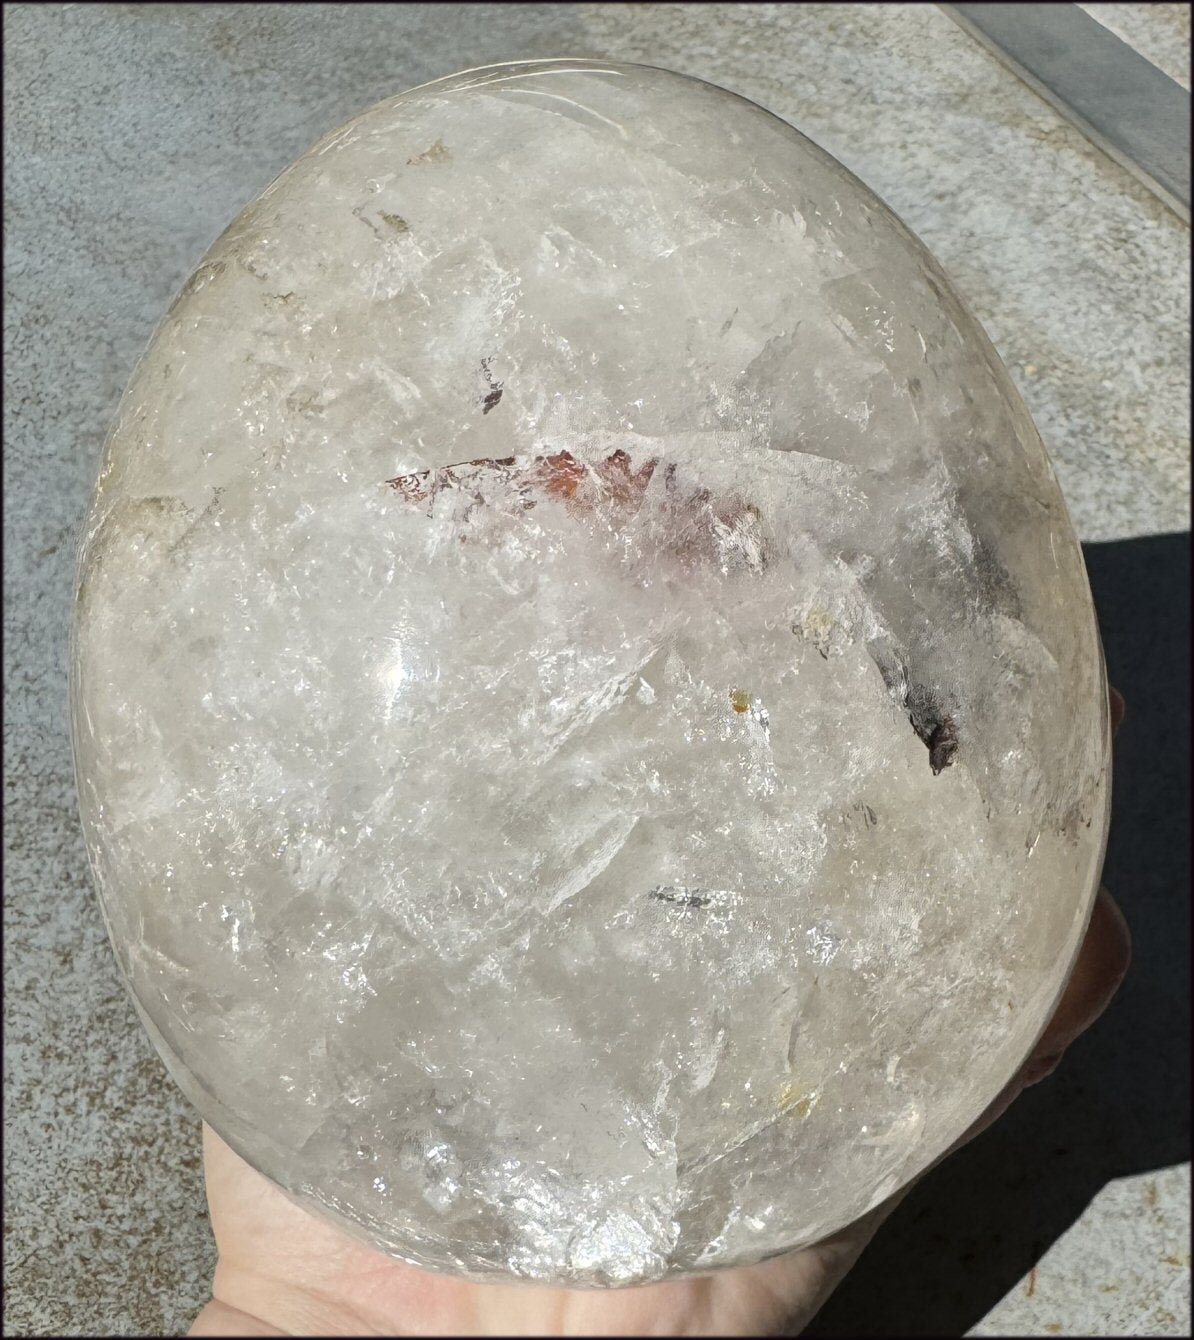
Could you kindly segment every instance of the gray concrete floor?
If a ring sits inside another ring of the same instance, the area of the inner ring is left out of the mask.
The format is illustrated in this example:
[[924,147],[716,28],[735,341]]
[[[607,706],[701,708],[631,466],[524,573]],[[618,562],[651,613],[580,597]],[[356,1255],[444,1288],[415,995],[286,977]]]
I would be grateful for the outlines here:
[[[184,1329],[204,1298],[215,1258],[204,1210],[196,1119],[173,1089],[121,990],[93,896],[75,815],[65,688],[74,547],[107,426],[134,362],[171,297],[227,222],[272,176],[325,131],[384,96],[459,68],[508,59],[579,55],[662,64],[712,80],[759,101],[819,141],[884,197],[940,258],[991,334],[1043,433],[1086,550],[1112,670],[1130,700],[1116,771],[1116,816],[1107,874],[1136,933],[1136,967],[1118,1002],[1048,1083],[917,1189],[811,1328],[818,1335],[1188,1335],[1188,826],[1189,230],[930,5],[11,5],[5,9],[5,858],[5,1330],[11,1334],[172,1334]],[[1093,11],[1188,84],[1188,6],[1092,5]]]

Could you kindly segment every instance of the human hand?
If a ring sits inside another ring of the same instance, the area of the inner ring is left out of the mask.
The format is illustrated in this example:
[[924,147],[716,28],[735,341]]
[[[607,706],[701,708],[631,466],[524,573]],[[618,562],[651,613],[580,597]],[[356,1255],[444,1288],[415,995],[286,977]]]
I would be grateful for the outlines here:
[[[204,1154],[208,1201],[219,1254],[211,1301],[202,1309],[189,1334],[200,1336],[337,1335],[751,1335],[800,1331],[821,1307],[911,1185],[829,1239],[754,1266],[727,1269],[704,1276],[616,1290],[579,1290],[513,1283],[478,1284],[408,1266],[366,1246],[299,1208],[204,1126]],[[1011,1083],[943,1159],[996,1120],[1025,1088],[1045,1078],[1060,1061],[1067,1047],[1099,1017],[1116,991],[1130,960],[1130,937],[1122,916],[1106,888],[1100,889],[1085,939],[1061,1000],[1046,1031]],[[1123,698],[1113,689],[1111,693],[1112,728],[1116,731],[1124,715]]]

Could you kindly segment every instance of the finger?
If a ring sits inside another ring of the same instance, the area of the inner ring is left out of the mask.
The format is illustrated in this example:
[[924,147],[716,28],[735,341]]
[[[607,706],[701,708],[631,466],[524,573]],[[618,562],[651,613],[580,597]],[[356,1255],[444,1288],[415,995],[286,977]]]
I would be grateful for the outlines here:
[[[1114,996],[1129,966],[1131,957],[1131,935],[1121,911],[1104,885],[1099,890],[1082,946],[1064,993],[1049,1024],[1019,1076],[1019,1089],[1040,1081],[1055,1069],[1067,1047],[1097,1020]],[[1110,720],[1113,734],[1118,731],[1126,712],[1125,699],[1114,686],[1109,686]]]
[[942,1158],[968,1143],[1001,1116],[1025,1088],[1045,1078],[1057,1068],[1067,1047],[1103,1013],[1118,988],[1130,962],[1130,934],[1121,912],[1106,888],[1100,888],[1083,943],[1061,999],[1036,1048],[1008,1085]]
[[1059,1005],[1020,1076],[1020,1088],[1039,1082],[1055,1069],[1068,1047],[1098,1019],[1113,998],[1127,971],[1131,957],[1131,936],[1122,913],[1106,888],[1100,888],[1081,951]]
[[963,1136],[934,1161],[932,1165],[879,1206],[831,1238],[788,1259],[811,1259],[819,1263],[824,1274],[800,1325],[810,1320],[886,1219],[930,1171],[996,1121],[1027,1086],[1042,1079],[1058,1065],[1066,1048],[1099,1018],[1109,1004],[1126,973],[1131,957],[1131,937],[1121,912],[1106,888],[1100,888],[1083,943],[1059,1005],[1031,1056],[1012,1081]]
[[[799,1324],[803,1326],[812,1318],[887,1217],[934,1168],[994,1123],[1026,1088],[1046,1077],[1060,1062],[1067,1047],[1099,1018],[1115,995],[1131,961],[1131,936],[1122,913],[1106,888],[1100,886],[1083,942],[1060,1002],[1028,1061],[974,1124],[926,1169],[889,1199],[830,1239],[761,1268],[779,1268],[784,1260],[812,1259],[822,1263],[823,1278]],[[1112,734],[1118,730],[1125,714],[1125,700],[1115,687],[1108,687]]]
[[1118,690],[1109,685],[1110,713],[1111,725],[1113,736],[1117,733],[1126,713],[1126,705],[1125,700]]

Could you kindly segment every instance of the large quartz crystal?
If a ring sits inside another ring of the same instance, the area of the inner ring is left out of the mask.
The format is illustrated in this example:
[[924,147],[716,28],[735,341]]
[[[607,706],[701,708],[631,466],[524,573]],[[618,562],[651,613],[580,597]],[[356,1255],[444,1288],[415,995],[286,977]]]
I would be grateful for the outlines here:
[[1104,842],[1109,780],[1104,668],[1082,560],[1040,439],[989,342],[917,239],[839,163],[761,108],[696,80],[649,68],[575,60],[473,70],[385,101],[319,142],[252,202],[216,243],[163,320],[122,401],[83,542],[73,656],[74,735],[84,827],[114,947],[145,1023],[185,1094],[236,1151],[300,1201],[406,1261],[465,1274],[609,1286],[756,1260],[827,1235],[894,1192],[954,1142],[1020,1066],[1054,1006],[1088,916]]

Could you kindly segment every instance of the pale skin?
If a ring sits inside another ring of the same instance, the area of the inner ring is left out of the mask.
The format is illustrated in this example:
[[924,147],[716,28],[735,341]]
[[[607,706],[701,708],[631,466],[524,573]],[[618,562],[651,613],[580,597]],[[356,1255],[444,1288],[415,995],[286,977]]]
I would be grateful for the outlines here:
[[[297,1207],[204,1127],[204,1154],[208,1201],[219,1255],[210,1302],[201,1311],[189,1333],[196,1336],[637,1335],[750,1335],[797,1332],[808,1323],[911,1187],[907,1188],[830,1239],[755,1266],[725,1270],[701,1277],[619,1290],[578,1290],[509,1283],[476,1284],[411,1267],[374,1251]],[[1128,968],[1131,941],[1124,919],[1107,890],[1101,888],[1086,936],[1060,1004],[1034,1051],[1008,1087],[944,1158],[994,1122],[1025,1088],[1051,1074],[1067,1048],[1105,1010]],[[1112,726],[1117,730],[1124,713],[1123,698],[1111,690]]]

